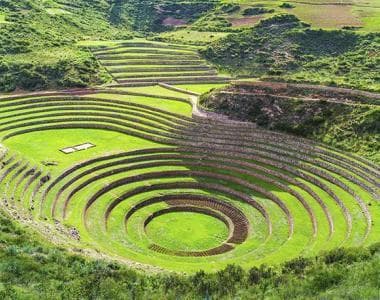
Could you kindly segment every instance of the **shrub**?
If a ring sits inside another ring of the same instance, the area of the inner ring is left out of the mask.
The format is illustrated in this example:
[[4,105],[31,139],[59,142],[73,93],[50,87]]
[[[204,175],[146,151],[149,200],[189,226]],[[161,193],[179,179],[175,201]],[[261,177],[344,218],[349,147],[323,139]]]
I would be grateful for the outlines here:
[[243,11],[243,15],[246,16],[258,15],[268,13],[273,13],[274,11],[274,9],[269,9],[261,7],[250,7],[252,8],[248,8]]
[[226,13],[230,14],[236,12],[240,10],[240,5],[235,4],[231,3],[226,3],[224,4],[223,4],[219,7],[220,11],[224,12],[222,13]]
[[296,6],[290,3],[285,2],[283,3],[278,7],[283,8],[290,9],[295,7]]
[[303,274],[306,268],[312,265],[313,261],[309,258],[299,257],[285,263],[282,268],[282,272],[285,273]]
[[340,263],[351,264],[355,262],[364,260],[369,258],[371,254],[370,250],[362,248],[337,248],[326,253],[321,256],[325,264],[330,265],[328,264]]
[[344,276],[343,277],[343,272],[339,269],[320,269],[322,270],[318,270],[311,280],[310,285],[311,290],[315,292],[325,291],[326,290],[334,286],[339,284],[342,280]]

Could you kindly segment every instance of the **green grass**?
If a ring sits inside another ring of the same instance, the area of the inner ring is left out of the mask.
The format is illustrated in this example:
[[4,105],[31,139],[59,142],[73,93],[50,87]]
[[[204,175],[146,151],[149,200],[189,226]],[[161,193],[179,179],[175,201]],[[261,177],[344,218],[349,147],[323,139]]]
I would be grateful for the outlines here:
[[[349,1],[350,5],[341,5],[336,2],[338,1],[329,1],[313,0],[305,2],[293,1],[265,1],[265,3],[254,0],[249,0],[229,1],[222,1],[228,3],[239,3],[242,8],[248,7],[251,5],[262,5],[267,8],[275,9],[275,13],[289,13],[294,14],[303,21],[310,24],[316,28],[334,29],[341,28],[344,26],[350,26],[359,27],[361,32],[380,32],[379,13],[379,2],[375,0],[367,1]],[[285,2],[295,5],[293,9],[285,9],[278,7]],[[231,17],[241,17],[242,9],[241,10],[230,15],[227,16]]]
[[208,92],[212,89],[220,88],[226,86],[227,84],[186,84],[178,84],[177,87],[190,91],[200,93],[202,94]]
[[228,230],[225,224],[216,218],[198,213],[184,212],[174,212],[166,215],[157,217],[147,226],[146,231],[149,238],[158,245],[176,251],[198,251],[207,250],[221,245],[226,239],[228,235]]
[[[60,131],[58,136],[56,130],[37,132],[18,136],[7,140],[4,144],[8,147],[15,150],[23,156],[32,161],[40,164],[45,161],[52,162],[58,162],[57,166],[51,167],[56,173],[78,162],[109,153],[115,153],[137,149],[152,147],[156,146],[157,144],[138,138],[108,131],[91,129],[65,129]],[[97,146],[86,150],[77,152],[70,154],[65,154],[58,150],[88,142],[89,142]]]
[[[189,75],[187,74],[194,76],[201,75],[210,76],[212,75],[204,74],[205,71],[182,71],[180,72],[144,72],[144,75],[151,77],[164,77],[168,75],[166,74],[172,75],[169,77],[179,77],[182,75]],[[126,77],[129,76],[133,76],[137,78],[142,75],[139,73],[125,72],[127,73],[120,73],[116,74],[117,79],[118,78],[134,78],[132,77]]]
[[375,9],[375,7],[356,7],[352,10],[354,14],[359,16],[362,21],[362,28],[358,29],[361,31],[368,32],[380,32],[380,21],[378,15],[379,17],[380,11],[380,7],[378,4]]
[[59,15],[70,14],[72,13],[68,11],[61,8],[49,8],[45,10],[47,11],[47,13],[51,15]]
[[184,98],[188,98],[189,96],[185,94],[178,92],[166,89],[160,86],[156,85],[157,86],[139,87],[130,87],[118,88],[118,89],[127,91],[145,93],[150,93],[148,94],[167,96]]
[[0,24],[8,23],[6,20],[6,15],[0,12]]
[[[3,279],[0,288],[0,294],[19,299],[45,299],[50,297],[77,299],[92,297],[102,299],[119,299],[128,298],[133,294],[136,299],[145,299],[154,296],[158,298],[173,299],[181,298],[192,299],[202,298],[206,295],[220,299],[230,299],[236,295],[242,299],[248,299],[265,297],[277,299],[291,298],[312,299],[316,297],[325,298],[341,298],[353,297],[359,299],[376,299],[378,295],[378,282],[380,263],[378,246],[374,245],[369,249],[362,248],[334,250],[312,259],[302,261],[306,266],[302,267],[301,259],[284,265],[269,268],[263,266],[261,270],[253,269],[247,272],[243,271],[238,267],[230,267],[215,274],[200,273],[186,277],[181,274],[155,272],[151,270],[149,274],[132,270],[130,266],[100,259],[86,259],[48,243],[37,234],[28,226],[21,226],[10,220],[8,216],[0,212],[0,239],[2,243],[0,250],[0,274]],[[207,291],[196,283],[200,279],[208,284]],[[257,278],[251,275],[257,273]],[[98,283],[94,289],[94,282]],[[134,283],[131,291],[131,282]]]
[[161,99],[157,95],[157,98],[138,96],[121,95],[113,94],[100,94],[102,93],[94,95],[94,98],[111,99],[118,100],[122,100],[134,103],[139,103],[150,106],[158,108],[163,110],[181,115],[187,116],[191,116],[192,110],[191,104],[189,104],[175,100]]
[[209,43],[217,40],[227,35],[227,33],[219,32],[202,32],[185,29],[179,30],[171,32],[167,32],[161,33],[158,37],[168,42],[172,42],[179,43],[201,45]]

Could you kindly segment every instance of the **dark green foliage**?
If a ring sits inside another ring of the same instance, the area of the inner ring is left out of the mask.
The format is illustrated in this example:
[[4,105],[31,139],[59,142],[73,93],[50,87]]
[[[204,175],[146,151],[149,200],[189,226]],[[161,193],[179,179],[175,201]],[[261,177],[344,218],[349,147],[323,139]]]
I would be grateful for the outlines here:
[[122,0],[113,0],[112,2],[111,0],[110,13],[110,21],[112,24],[119,25],[126,23],[126,16],[124,12],[124,1]]
[[221,12],[230,14],[236,12],[240,10],[240,5],[231,3],[226,3],[219,6],[219,9]]
[[[123,32],[111,26],[108,21],[108,15],[111,8],[102,1],[96,0],[89,2],[84,0],[72,2],[68,1],[63,14],[48,13],[50,8],[57,9],[53,2],[28,1],[24,0],[1,8],[7,13],[7,23],[0,27],[0,55],[9,54],[21,53],[43,49],[47,47],[55,47],[74,44],[77,41],[83,39],[84,35],[88,38],[105,38],[109,39],[116,38],[128,38],[132,35],[124,28]],[[7,3],[16,2],[3,0]]]
[[284,264],[282,270],[282,272],[288,274],[290,273],[297,274],[299,275],[304,273],[306,268],[312,266],[313,262],[310,258],[299,257],[285,263]]
[[[225,114],[236,119],[254,122],[260,126],[273,130],[283,131],[324,142],[338,148],[365,156],[375,161],[379,161],[380,141],[380,107],[375,105],[360,104],[356,105],[348,105],[343,102],[327,102],[323,97],[336,99],[337,95],[332,93],[321,96],[323,100],[317,101],[305,101],[291,98],[297,96],[293,93],[285,94],[287,98],[276,97],[275,95],[282,95],[278,90],[270,90],[255,94],[234,94],[234,88],[231,93],[219,93],[218,90],[202,96],[200,104],[213,111]],[[316,92],[308,91],[304,86],[305,98],[315,95],[320,95]],[[372,103],[370,100],[365,100],[361,103]],[[244,92],[253,93],[247,88]],[[375,99],[373,103],[379,100]]]
[[278,7],[283,8],[285,8],[290,9],[295,7],[296,6],[290,3],[285,2],[283,3]]
[[160,6],[160,10],[162,10],[162,15],[165,17],[169,16],[175,18],[182,19],[190,21],[194,21],[198,18],[216,7],[218,1],[196,1],[182,1],[168,2],[164,1]]
[[161,25],[162,19],[158,13],[156,9],[160,2],[159,0],[124,0],[123,3],[123,8],[130,22],[132,29],[137,31],[148,32],[155,31],[159,31],[163,30],[163,26]]
[[232,25],[227,19],[222,16],[214,14],[209,14],[205,16],[196,21],[191,27],[193,30],[202,31],[218,32],[229,31],[233,31],[235,30],[231,28]]
[[294,42],[302,53],[303,56],[312,55],[316,57],[321,56],[328,56],[344,54],[346,52],[354,50],[358,45],[359,40],[360,36],[352,32],[337,30],[332,31],[328,31],[320,29],[318,30],[307,29],[303,31],[291,32],[289,36],[292,42]]
[[341,270],[340,271],[338,266],[337,269],[332,270],[324,270],[326,269],[317,270],[316,273],[312,279],[310,285],[310,289],[314,290],[315,293],[322,292],[320,291],[325,291],[340,283],[343,279],[344,277]]
[[215,8],[218,1],[198,1],[194,0],[190,1],[173,1],[151,0],[127,0],[121,2],[119,11],[123,10],[125,14],[128,18],[133,29],[142,32],[159,32],[167,29],[162,25],[162,21],[167,17],[171,17],[184,20],[188,22],[192,22],[214,8]]
[[[245,271],[240,267],[231,265],[214,274],[208,274],[202,271],[190,276],[171,274],[160,274],[150,275],[132,270],[113,262],[87,259],[81,256],[70,254],[64,250],[40,243],[37,235],[19,228],[0,212],[0,295],[8,299],[53,299],[222,299],[230,299],[234,297],[241,299],[256,299],[264,297],[279,299],[301,298],[305,299],[318,297],[325,298],[327,289],[329,297],[346,298],[348,288],[351,295],[357,298],[377,298],[379,285],[380,247],[376,244],[367,249],[358,248],[333,250],[313,259],[297,258],[279,267],[269,267],[264,265]],[[362,289],[364,282],[366,289]]]
[[274,9],[269,9],[262,7],[252,7],[248,8],[243,11],[243,15],[246,16],[258,15],[268,13],[273,13],[274,11]]
[[[0,9],[7,13],[7,23],[0,25],[0,83],[0,91],[12,91],[17,88],[31,90],[51,88],[82,87],[103,82],[98,63],[87,53],[80,50],[76,45],[77,41],[84,39],[84,35],[91,39],[127,39],[131,37],[130,33],[124,26],[123,14],[118,16],[122,19],[117,20],[115,5],[111,9],[106,2],[100,0],[88,1],[67,1],[63,11],[55,13],[56,5],[54,1],[14,1],[2,0]],[[108,22],[109,13],[113,13],[112,17],[119,27],[114,27]],[[55,59],[46,58],[46,53],[59,53]]]
[[[34,90],[62,88],[83,87],[90,85],[103,83],[106,79],[99,70],[99,63],[87,52],[78,50],[76,51],[69,51],[72,49],[59,49],[57,56],[52,59],[35,59],[29,54],[25,55],[18,59],[12,56],[6,57],[0,60],[0,91],[10,92],[18,88],[26,90]],[[67,55],[63,56],[59,53],[64,53]]]
[[278,15],[260,22],[256,27],[236,34],[232,34],[212,44],[203,51],[203,55],[221,68],[237,75],[271,78],[286,80],[296,82],[305,82],[320,83],[335,86],[339,85],[370,90],[380,90],[380,55],[378,50],[380,46],[380,34],[360,35],[352,31],[340,30],[316,30],[308,28],[307,24],[300,22],[294,15],[285,15]]

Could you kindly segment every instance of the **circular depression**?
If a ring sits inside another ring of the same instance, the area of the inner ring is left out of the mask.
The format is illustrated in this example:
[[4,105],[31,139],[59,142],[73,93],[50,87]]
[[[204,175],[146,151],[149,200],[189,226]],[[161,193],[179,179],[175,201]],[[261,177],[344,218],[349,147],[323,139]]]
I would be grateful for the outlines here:
[[223,216],[216,212],[207,209],[195,208],[189,209],[185,207],[175,207],[158,211],[147,218],[144,223],[146,233],[150,240],[156,245],[171,251],[185,252],[202,251],[218,247],[226,241],[230,235],[230,231],[228,220]]

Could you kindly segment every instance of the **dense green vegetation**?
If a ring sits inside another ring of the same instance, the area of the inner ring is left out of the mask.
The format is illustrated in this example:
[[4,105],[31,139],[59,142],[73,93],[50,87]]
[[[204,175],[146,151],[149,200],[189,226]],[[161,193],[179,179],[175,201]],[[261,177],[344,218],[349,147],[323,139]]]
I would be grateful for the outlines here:
[[[103,83],[109,81],[103,74],[96,62],[91,60],[84,48],[79,48],[76,43],[80,40],[99,39],[129,39],[133,35],[151,35],[158,32],[166,31],[170,32],[176,21],[186,25],[186,29],[155,37],[161,40],[204,45],[223,36],[221,32],[233,32],[229,36],[213,45],[206,52],[206,56],[213,62],[238,75],[261,76],[270,76],[280,80],[321,82],[325,84],[346,85],[364,89],[378,90],[379,59],[376,50],[379,46],[379,35],[359,35],[352,31],[322,31],[308,28],[296,19],[289,16],[281,17],[276,15],[289,7],[279,8],[282,2],[266,5],[251,3],[228,3],[216,1],[201,2],[197,1],[169,2],[161,0],[139,1],[84,1],[41,1],[26,0],[18,1],[2,0],[0,4],[0,66],[8,73],[0,72],[0,91],[11,91],[16,88],[27,89],[78,87]],[[243,19],[252,14],[265,14],[264,20],[271,17],[274,12],[276,17],[262,23],[254,29],[242,30],[255,24],[258,20],[246,24]],[[287,22],[289,26],[283,24],[278,28],[267,29],[277,22],[279,24]],[[49,52],[50,60],[44,61],[44,53]],[[20,53],[30,54],[21,57]],[[164,21],[171,18],[167,25]]]
[[109,80],[109,75],[100,68],[98,63],[89,52],[67,46],[54,48],[46,51],[39,51],[37,57],[35,52],[30,52],[4,56],[0,61],[0,91],[9,92],[19,88],[27,90],[64,88],[77,87],[84,87],[90,85],[99,84]]
[[335,298],[369,299],[378,297],[380,277],[380,249],[379,244],[366,248],[337,249],[312,259],[296,259],[277,267],[262,266],[245,271],[237,266],[230,266],[214,274],[207,274],[201,271],[189,277],[173,274],[155,274],[147,275],[113,262],[96,259],[90,260],[40,241],[39,236],[16,225],[6,215],[0,214],[0,295],[6,299],[109,299],[200,299],[209,297],[213,299],[229,299],[235,296],[243,299],[262,298],[275,299],[292,298],[313,299],[317,297],[330,299]]
[[237,75],[260,77],[267,77],[298,82],[309,82],[352,87],[362,89],[380,90],[380,82],[379,73],[380,59],[378,50],[380,46],[380,34],[360,35],[352,31],[336,30],[331,31],[310,29],[308,25],[301,22],[293,15],[281,15],[263,21],[255,27],[239,33],[229,35],[211,44],[203,53],[209,60],[219,65],[221,69],[225,69]]
[[131,33],[124,27],[116,27],[109,23],[109,16],[108,7],[104,1],[92,1],[90,5],[87,1],[67,1],[63,4],[59,4],[54,1],[32,1],[28,0],[16,1],[1,0],[0,5],[0,12],[5,14],[7,23],[0,24],[0,91],[6,92],[19,88],[28,90],[39,89],[48,89],[87,86],[106,82],[107,78],[100,69],[98,64],[86,49],[77,47],[76,43],[82,39],[131,38]]
[[[380,163],[380,115],[379,100],[375,98],[355,97],[362,101],[356,100],[351,96],[353,103],[327,101],[331,98],[336,100],[337,96],[332,91],[326,92],[327,96],[316,88],[309,91],[307,87],[288,87],[286,94],[289,98],[281,98],[284,94],[284,90],[257,85],[259,92],[250,86],[236,85],[225,89],[228,93],[223,93],[223,88],[202,96],[201,104],[205,107],[214,111],[225,114],[237,119],[254,122],[263,128],[290,133],[320,141],[341,149],[359,154]],[[315,97],[317,101],[307,101],[310,97]],[[350,95],[346,95],[343,100],[350,99]]]

